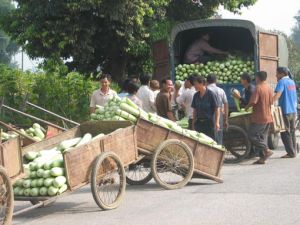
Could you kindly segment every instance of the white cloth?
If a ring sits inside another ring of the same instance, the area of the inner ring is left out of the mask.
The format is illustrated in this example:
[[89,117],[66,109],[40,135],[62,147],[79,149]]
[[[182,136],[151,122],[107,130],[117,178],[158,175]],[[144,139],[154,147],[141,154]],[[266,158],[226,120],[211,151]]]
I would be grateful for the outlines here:
[[176,102],[180,105],[184,105],[185,107],[185,112],[189,119],[192,119],[193,117],[193,108],[191,107],[194,95],[196,92],[195,88],[193,87],[189,89],[183,89],[181,95],[180,95],[176,98]]
[[117,93],[113,90],[109,89],[109,91],[105,94],[100,90],[102,89],[97,89],[99,90],[94,91],[91,97],[90,103],[90,107],[96,108],[96,105],[102,106],[106,105],[104,104],[109,101],[112,97],[117,96]]
[[139,89],[136,95],[142,102],[143,110],[147,112],[155,113],[156,112],[155,103],[155,96],[153,91],[146,85],[142,85]]
[[157,96],[160,91],[161,90],[152,91],[154,92],[154,94],[155,100]]

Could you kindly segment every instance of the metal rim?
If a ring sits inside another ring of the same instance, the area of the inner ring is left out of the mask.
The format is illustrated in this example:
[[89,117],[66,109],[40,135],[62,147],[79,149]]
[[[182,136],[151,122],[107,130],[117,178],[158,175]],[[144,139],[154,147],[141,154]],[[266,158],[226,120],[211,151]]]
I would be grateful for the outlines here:
[[137,162],[133,164],[129,165],[129,166],[126,170],[126,182],[131,185],[142,185],[148,183],[152,178],[150,162],[150,160],[148,157],[144,157],[144,158]]
[[4,168],[2,167],[0,167],[0,224],[4,225],[8,225],[11,223],[13,210],[13,200],[14,202],[13,195],[13,190],[10,179],[7,174]]
[[174,140],[170,139],[170,140],[165,141],[158,147],[153,156],[151,163],[152,174],[156,182],[161,186],[166,189],[175,189],[180,188],[186,185],[190,180],[193,174],[194,166],[194,160],[191,151],[188,146],[184,143],[178,140]]
[[248,136],[245,130],[240,127],[232,125],[231,126],[230,125],[225,133],[224,131],[224,145],[227,150],[226,154],[225,155],[225,161],[223,162],[230,163],[236,163],[240,162],[246,158],[247,158],[250,152],[251,146],[251,144],[248,138]]
[[125,194],[126,180],[125,171],[121,161],[117,155],[112,152],[105,152],[100,155],[95,159],[94,164],[92,169],[91,182],[92,193],[95,201],[99,207],[105,210],[108,210],[116,208],[120,205],[123,198],[124,192]]

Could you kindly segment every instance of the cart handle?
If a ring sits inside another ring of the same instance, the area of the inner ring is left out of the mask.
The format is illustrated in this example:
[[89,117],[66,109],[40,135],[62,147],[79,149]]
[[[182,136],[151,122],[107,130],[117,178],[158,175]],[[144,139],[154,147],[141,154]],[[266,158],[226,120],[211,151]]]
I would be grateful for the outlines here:
[[8,129],[15,132],[16,133],[17,133],[21,136],[31,140],[31,141],[36,142],[38,141],[34,139],[29,136],[28,136],[24,134],[18,130],[7,124],[2,121],[0,121],[0,125],[2,125]]

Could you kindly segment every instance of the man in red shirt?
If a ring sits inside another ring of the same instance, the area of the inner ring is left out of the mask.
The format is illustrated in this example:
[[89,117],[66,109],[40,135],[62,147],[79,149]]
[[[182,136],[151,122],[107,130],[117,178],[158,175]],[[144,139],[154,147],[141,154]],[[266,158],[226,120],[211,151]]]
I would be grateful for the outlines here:
[[246,107],[246,110],[253,106],[253,112],[251,118],[251,124],[249,128],[249,138],[252,144],[257,150],[259,153],[260,159],[253,164],[265,164],[266,160],[274,153],[268,149],[267,140],[270,124],[272,122],[272,118],[271,107],[273,103],[273,96],[272,91],[266,82],[267,78],[267,74],[264,70],[256,73],[256,88],[251,97],[249,103]]

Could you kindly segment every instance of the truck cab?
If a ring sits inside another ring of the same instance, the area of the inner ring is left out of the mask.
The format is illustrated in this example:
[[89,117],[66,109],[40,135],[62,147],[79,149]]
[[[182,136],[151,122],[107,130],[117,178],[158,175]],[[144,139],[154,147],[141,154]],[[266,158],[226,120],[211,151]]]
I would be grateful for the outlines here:
[[[249,57],[253,59],[255,71],[263,70],[268,73],[268,82],[273,89],[277,83],[276,76],[276,70],[278,66],[283,66],[287,67],[288,63],[288,50],[285,38],[279,34],[263,30],[250,21],[245,20],[225,19],[210,19],[208,20],[199,20],[186,22],[176,25],[172,30],[169,40],[163,40],[156,42],[153,46],[154,70],[154,78],[160,80],[166,77],[171,77],[175,82],[175,70],[176,66],[183,63],[184,54],[190,44],[198,38],[203,33],[208,32],[211,38],[210,42],[211,46],[227,51],[238,51],[242,52]],[[220,87],[224,89],[226,93],[229,103],[230,111],[236,111],[234,102],[230,91],[232,87],[242,91],[243,87],[237,82],[232,84],[220,84]]]

